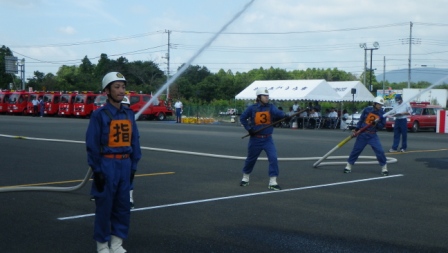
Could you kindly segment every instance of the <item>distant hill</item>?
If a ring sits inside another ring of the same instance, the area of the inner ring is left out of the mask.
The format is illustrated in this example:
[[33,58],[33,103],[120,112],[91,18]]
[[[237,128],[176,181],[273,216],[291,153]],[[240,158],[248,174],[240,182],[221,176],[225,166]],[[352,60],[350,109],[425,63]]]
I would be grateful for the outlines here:
[[[428,82],[432,84],[439,81],[444,78],[447,79],[442,82],[448,84],[448,69],[424,67],[423,67],[421,68],[417,68],[411,69],[411,83],[416,83],[422,81]],[[394,83],[407,82],[408,80],[408,69],[402,69],[398,70],[394,70],[386,72],[385,76],[385,80],[390,83]],[[377,81],[380,82],[383,80],[383,74],[377,75],[376,76]]]

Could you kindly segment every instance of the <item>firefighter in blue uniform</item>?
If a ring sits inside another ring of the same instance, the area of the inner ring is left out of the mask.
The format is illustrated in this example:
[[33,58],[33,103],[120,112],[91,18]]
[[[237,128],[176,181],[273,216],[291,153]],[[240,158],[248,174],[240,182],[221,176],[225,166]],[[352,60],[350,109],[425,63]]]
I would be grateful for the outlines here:
[[269,93],[266,87],[259,87],[256,92],[257,98],[256,103],[248,107],[240,116],[240,122],[249,133],[250,137],[248,145],[248,153],[243,170],[243,177],[240,186],[249,186],[249,177],[260,154],[264,150],[268,158],[269,164],[269,175],[270,179],[268,188],[272,190],[281,190],[281,189],[276,180],[279,174],[277,155],[277,151],[272,138],[273,126],[268,127],[260,131],[260,129],[282,118],[289,119],[289,116],[269,102]]
[[40,98],[39,99],[40,113],[40,117],[43,117],[44,116],[45,104],[43,99],[42,97]]
[[413,111],[409,103],[403,104],[403,100],[401,95],[397,94],[395,97],[396,104],[394,105],[395,114],[391,116],[395,116],[394,132],[394,136],[392,148],[388,152],[398,152],[398,147],[400,143],[400,136],[402,141],[401,145],[400,152],[406,152],[407,146],[407,116],[412,115]]
[[[373,101],[373,106],[366,107],[363,111],[358,122],[353,134],[354,137],[357,137],[353,148],[347,161],[347,164],[344,170],[344,173],[350,173],[354,164],[358,158],[361,153],[367,145],[371,146],[381,167],[381,171],[382,175],[387,176],[388,172],[385,153],[381,144],[378,136],[377,131],[384,128],[386,121],[384,117],[383,118],[384,112],[381,107],[384,105],[384,99],[381,97],[376,97]],[[370,124],[372,125],[358,135],[356,131]]]
[[132,182],[137,168],[137,164],[141,157],[141,151],[139,141],[139,133],[132,110],[121,105],[126,89],[126,80],[122,74],[117,72],[110,72],[103,77],[102,84],[103,91],[107,93],[108,99],[106,104],[92,113],[86,134],[86,145],[89,165],[93,171],[94,181],[90,194],[95,197],[96,208],[95,213],[94,238],[97,245],[97,253],[123,253],[127,251],[122,247],[122,241],[127,238],[129,229],[130,219],[130,186]]

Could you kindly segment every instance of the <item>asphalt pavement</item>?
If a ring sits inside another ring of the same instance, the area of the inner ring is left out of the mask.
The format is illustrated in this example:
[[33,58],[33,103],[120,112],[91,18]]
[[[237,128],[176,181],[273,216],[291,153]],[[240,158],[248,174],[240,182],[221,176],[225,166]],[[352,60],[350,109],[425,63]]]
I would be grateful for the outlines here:
[[[279,158],[280,174],[278,182],[284,190],[268,191],[268,163],[264,158],[257,162],[248,187],[239,187],[248,139],[241,139],[246,133],[237,123],[220,123],[204,125],[177,124],[172,121],[138,121],[143,156],[136,175],[134,198],[137,206],[132,212],[129,238],[124,241],[124,247],[131,253],[188,252],[388,252],[448,252],[448,189],[447,185],[448,135],[426,132],[408,133],[409,148],[407,153],[385,153],[389,159],[396,162],[389,164],[390,176],[382,177],[379,164],[356,163],[351,174],[343,174],[345,160],[354,144],[353,140],[339,148],[325,161],[331,164],[313,168],[314,163],[350,134],[341,130],[317,129],[275,129],[274,138]],[[48,117],[40,118],[21,116],[0,115],[0,195],[1,253],[96,252],[93,237],[94,203],[89,200],[90,182],[79,190],[66,192],[46,191],[11,191],[7,187],[30,186],[66,188],[80,184],[87,172],[88,168],[84,142],[88,119]],[[382,131],[378,134],[386,151],[392,146],[393,133]],[[368,145],[359,161],[375,161],[373,152]]]

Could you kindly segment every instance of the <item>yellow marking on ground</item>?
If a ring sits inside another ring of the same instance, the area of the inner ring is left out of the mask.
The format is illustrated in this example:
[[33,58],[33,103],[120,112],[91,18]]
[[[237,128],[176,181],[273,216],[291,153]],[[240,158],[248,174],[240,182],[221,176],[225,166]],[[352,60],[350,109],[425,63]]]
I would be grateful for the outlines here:
[[[84,181],[82,180],[70,180],[68,181],[51,182],[45,183],[27,184],[11,186],[0,186],[0,188],[5,188],[22,187],[37,186],[50,185],[63,184],[80,182]],[[135,177],[153,176],[168,175],[174,174],[176,172],[163,172],[159,173],[141,174],[136,174]],[[93,179],[89,179],[90,182]]]

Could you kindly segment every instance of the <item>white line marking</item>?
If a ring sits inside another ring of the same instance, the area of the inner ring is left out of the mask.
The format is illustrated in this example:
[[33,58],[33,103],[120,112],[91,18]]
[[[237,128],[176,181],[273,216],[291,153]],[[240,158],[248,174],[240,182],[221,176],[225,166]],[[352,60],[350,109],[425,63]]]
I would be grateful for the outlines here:
[[[237,156],[223,155],[209,153],[195,152],[189,151],[168,149],[156,148],[141,146],[141,150],[148,150],[152,151],[173,153],[180,154],[210,157],[228,159],[241,160],[245,160],[246,157]],[[22,136],[17,136],[0,134],[0,137],[12,138],[26,140],[46,141],[55,142],[62,142],[84,144],[84,141],[80,141],[61,139],[53,139],[41,138]],[[285,158],[279,157],[277,161],[313,161],[318,160],[322,157],[305,157],[301,158],[299,157],[295,157]],[[359,156],[358,159],[357,164],[377,164],[376,157],[374,156]],[[319,167],[326,165],[333,165],[346,164],[346,160],[349,156],[330,156],[326,158],[329,160],[336,159],[344,159],[344,162],[324,162],[319,165]],[[388,165],[389,164],[398,162],[396,158],[391,158],[387,157],[386,156]],[[267,157],[258,157],[258,160],[263,161],[268,161]],[[373,161],[360,161],[360,159],[364,159],[375,160]]]
[[[133,212],[164,208],[178,206],[194,204],[209,202],[223,200],[238,198],[255,196],[269,194],[282,193],[286,192],[304,190],[318,188],[333,186],[348,184],[378,180],[395,178],[396,177],[401,177],[405,175],[399,174],[397,175],[393,175],[364,179],[349,181],[318,185],[312,186],[303,187],[299,188],[285,189],[278,191],[269,191],[247,194],[230,196],[200,200],[183,202],[176,203],[149,207],[142,208],[138,208],[131,210]],[[70,220],[82,218],[91,217],[95,215],[94,213],[90,213],[90,214],[71,216],[58,218],[58,220]]]

